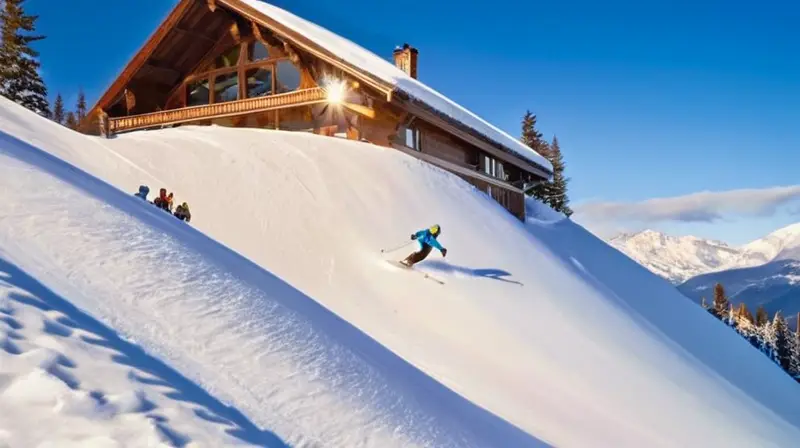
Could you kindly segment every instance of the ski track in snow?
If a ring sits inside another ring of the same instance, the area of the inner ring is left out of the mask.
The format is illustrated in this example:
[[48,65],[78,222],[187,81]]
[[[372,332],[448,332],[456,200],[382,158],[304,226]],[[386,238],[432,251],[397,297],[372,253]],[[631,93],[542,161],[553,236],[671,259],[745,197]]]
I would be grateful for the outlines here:
[[[72,300],[123,334],[134,335],[147,350],[186,373],[217,398],[235,404],[244,414],[257,416],[257,425],[272,429],[289,444],[301,446],[478,446],[482,443],[456,420],[488,414],[488,423],[519,446],[542,445],[534,439],[453,394],[397,358],[287,284],[250,264],[167,214],[137,198],[125,196],[98,182],[78,178],[77,186],[63,182],[64,176],[82,176],[77,170],[2,135],[0,155],[0,247],[28,252],[26,262],[66,273],[62,281],[53,280]],[[404,394],[387,386],[387,378],[359,357],[377,358],[390,370],[420,390]],[[468,411],[451,414],[431,412],[414,399],[427,394],[442,408],[457,403]],[[350,348],[329,337],[329,333],[343,335]],[[45,168],[47,174],[17,160],[14,156]],[[190,235],[181,241],[170,235],[182,231]],[[253,442],[270,447],[261,435]],[[108,200],[86,197],[87,190]],[[222,266],[238,266],[236,275]],[[135,215],[146,215],[145,223]],[[249,282],[238,279],[243,273]]]

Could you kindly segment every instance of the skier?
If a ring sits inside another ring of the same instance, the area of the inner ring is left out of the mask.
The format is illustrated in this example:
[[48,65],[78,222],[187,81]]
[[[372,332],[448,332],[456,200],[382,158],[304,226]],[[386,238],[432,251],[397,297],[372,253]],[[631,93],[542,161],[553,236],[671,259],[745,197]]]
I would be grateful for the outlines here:
[[149,189],[150,188],[145,185],[140,185],[138,192],[133,195],[137,196],[146,201],[149,193]]
[[411,267],[415,264],[425,259],[429,255],[433,248],[437,249],[441,252],[443,257],[446,257],[447,250],[441,246],[437,240],[438,237],[441,233],[441,228],[437,223],[431,227],[417,232],[411,235],[411,240],[415,240],[420,244],[420,249],[410,255],[400,263],[406,266]]
[[175,217],[186,222],[190,222],[191,218],[191,214],[187,203],[183,202],[180,206],[179,204],[174,214]]

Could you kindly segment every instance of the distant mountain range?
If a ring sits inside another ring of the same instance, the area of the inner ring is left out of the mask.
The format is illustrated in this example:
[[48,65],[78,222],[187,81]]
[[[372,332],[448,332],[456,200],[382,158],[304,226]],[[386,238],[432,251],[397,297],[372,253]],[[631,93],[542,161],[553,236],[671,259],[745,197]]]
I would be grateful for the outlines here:
[[632,234],[623,234],[611,239],[610,244],[652,271],[675,285],[683,294],[699,303],[704,296],[709,303],[713,300],[713,287],[718,282],[724,286],[731,301],[736,304],[743,302],[752,310],[763,304],[770,316],[780,309],[786,317],[793,317],[800,309],[800,222],[779,230],[742,246],[734,247],[721,242],[689,236],[677,237],[650,230]]

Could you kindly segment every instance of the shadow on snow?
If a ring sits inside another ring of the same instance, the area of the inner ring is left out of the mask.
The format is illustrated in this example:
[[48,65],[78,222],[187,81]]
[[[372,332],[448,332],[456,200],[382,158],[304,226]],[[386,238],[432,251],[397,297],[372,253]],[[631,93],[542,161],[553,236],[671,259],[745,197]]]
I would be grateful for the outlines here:
[[[135,373],[131,374],[133,378],[143,383],[154,384],[170,389],[165,395],[172,399],[196,404],[195,415],[211,422],[231,426],[228,433],[248,443],[265,447],[276,448],[289,446],[271,432],[260,430],[237,410],[223,404],[211,396],[206,391],[159,360],[147,354],[143,349],[120,338],[116,332],[83,312],[66,300],[56,294],[5,259],[0,258],[0,271],[3,275],[3,281],[27,293],[12,292],[9,297],[14,301],[46,311],[57,310],[67,317],[58,319],[60,324],[73,329],[80,329],[93,335],[80,337],[86,342],[114,350],[118,353],[113,357],[114,361],[134,368],[151,376],[146,379]],[[159,427],[171,441],[178,446],[183,446],[186,442],[185,438],[163,426]]]
[[512,274],[504,270],[488,268],[471,268],[455,265],[439,260],[433,260],[420,263],[420,267],[443,273],[453,274],[454,273],[472,277],[489,279],[524,286],[521,282],[509,279]]

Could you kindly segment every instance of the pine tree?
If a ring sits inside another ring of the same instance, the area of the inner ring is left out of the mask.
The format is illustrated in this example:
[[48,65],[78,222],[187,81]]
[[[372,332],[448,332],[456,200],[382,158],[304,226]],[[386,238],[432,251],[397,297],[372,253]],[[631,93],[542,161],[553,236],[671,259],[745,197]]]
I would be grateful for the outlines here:
[[85,95],[82,89],[79,92],[77,101],[76,110],[76,115],[77,113],[76,120],[79,122],[83,120],[86,116],[87,110]]
[[65,116],[65,112],[64,107],[62,96],[58,94],[54,103],[53,108],[53,113],[52,120],[60,124],[64,123]]
[[553,179],[550,186],[550,194],[547,199],[550,206],[555,210],[569,216],[573,213],[569,206],[569,201],[567,193],[567,184],[569,180],[564,174],[564,170],[565,166],[557,137],[554,136],[552,142],[549,147],[549,159],[553,166]]
[[789,333],[790,349],[790,368],[788,372],[795,380],[800,381],[800,332],[795,331]]
[[744,302],[741,302],[737,310],[737,316],[739,320],[746,320],[751,324],[755,324],[755,320],[752,314],[749,310]]
[[729,310],[730,304],[725,294],[724,288],[721,283],[716,283],[714,290],[713,313],[719,319],[724,319]]
[[[549,160],[549,146],[543,138],[543,134],[536,129],[536,123],[537,117],[528,110],[522,119],[522,129],[521,142]],[[547,198],[551,197],[551,187],[550,182],[541,182],[526,189],[525,193],[536,198],[545,203],[548,203]]]
[[772,323],[774,336],[775,354],[774,360],[788,373],[792,367],[793,338],[787,324],[780,311],[778,311],[775,316]]
[[760,305],[757,309],[756,316],[756,325],[760,327],[767,325],[769,322],[768,317],[766,311],[763,306],[764,305]]
[[536,129],[536,125],[537,117],[529,111],[527,111],[522,120],[522,134],[521,139],[522,143],[526,145],[544,157],[548,157],[549,149],[547,143],[543,138],[543,134]]
[[66,126],[71,129],[76,130],[78,126],[78,122],[75,114],[71,111],[66,114],[65,125]]
[[753,317],[745,305],[743,303],[737,308],[734,326],[737,332],[741,335],[756,348],[760,349],[762,345],[759,328],[755,325]]
[[32,34],[35,30],[35,23],[39,16],[26,15],[22,5],[25,0],[4,0],[3,8],[0,12],[0,20],[2,27],[0,38],[0,93],[9,99],[45,117],[50,117],[49,103],[47,99],[47,89],[39,73],[40,64],[38,60],[39,53],[31,47],[31,43],[44,39],[44,36]]

